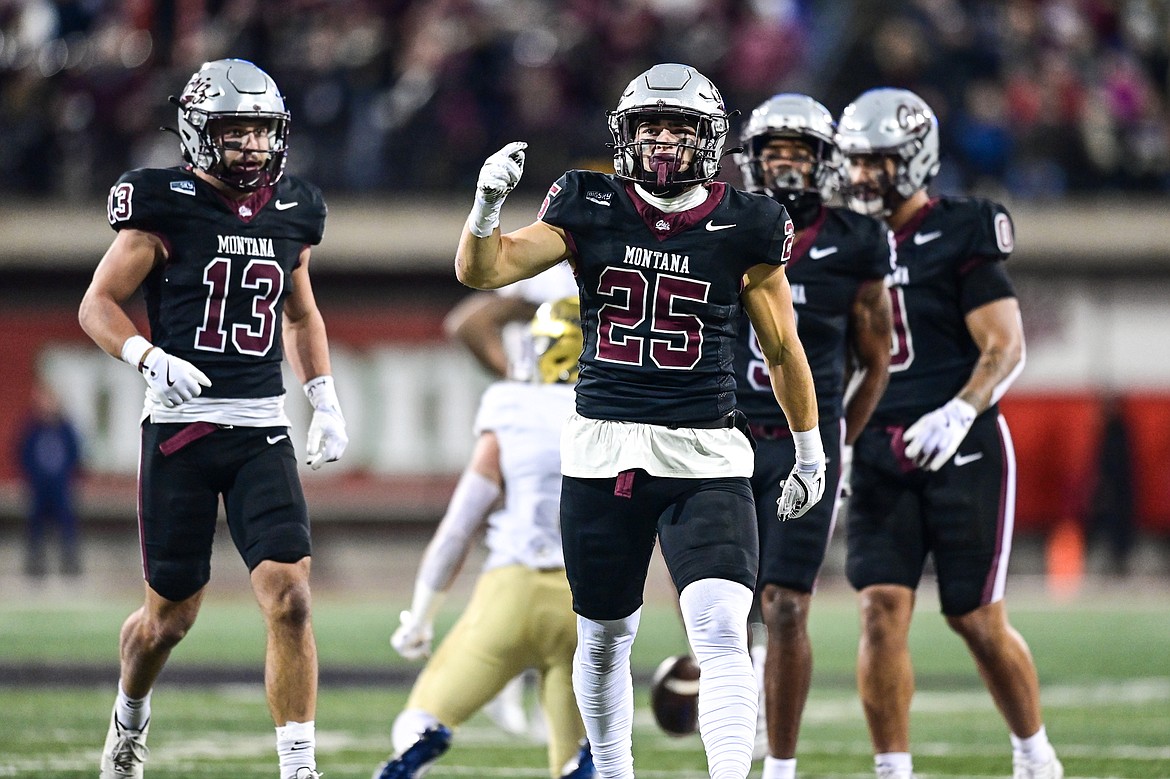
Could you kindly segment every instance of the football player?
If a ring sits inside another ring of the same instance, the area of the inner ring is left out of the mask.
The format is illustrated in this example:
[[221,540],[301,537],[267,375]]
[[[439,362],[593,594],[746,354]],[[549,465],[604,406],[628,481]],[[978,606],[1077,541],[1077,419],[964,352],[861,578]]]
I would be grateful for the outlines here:
[[[533,370],[529,322],[541,303],[577,294],[575,280],[567,263],[561,263],[531,278],[521,280],[500,290],[472,292],[457,304],[444,319],[444,329],[448,335],[464,344],[484,369],[498,378],[528,378]],[[526,735],[545,742],[544,719],[536,705],[531,717],[524,707],[525,688],[537,682],[534,672],[526,671],[509,682],[494,699],[484,706],[483,712],[503,730],[514,735]],[[498,453],[477,448],[468,467],[482,471],[499,471]]]
[[614,141],[614,175],[571,170],[552,185],[534,223],[503,236],[498,228],[501,206],[521,177],[526,143],[513,142],[488,158],[481,170],[474,204],[458,248],[455,273],[464,284],[481,289],[498,288],[569,259],[578,279],[584,336],[576,404],[561,440],[561,521],[566,569],[578,618],[573,684],[599,774],[616,779],[633,777],[630,648],[637,630],[650,557],[657,539],[678,592],[691,651],[702,667],[699,724],[712,776],[745,777],[750,769],[758,697],[747,647],[746,624],[758,567],[758,541],[749,479],[755,465],[744,416],[735,410],[733,350],[740,309],[746,307],[796,444],[796,463],[785,481],[777,512],[781,520],[800,516],[822,496],[825,470],[812,377],[796,329],[784,267],[793,241],[793,225],[778,202],[715,182],[729,125],[721,94],[712,82],[689,65],[669,63],[654,66],[631,81],[607,121]]
[[594,774],[587,746],[579,746],[585,731],[573,696],[571,676],[577,629],[563,563],[558,515],[560,432],[571,411],[582,341],[579,304],[575,295],[542,305],[530,325],[534,357],[530,380],[505,380],[492,385],[483,396],[475,424],[476,450],[420,563],[410,609],[404,612],[390,643],[406,659],[420,659],[430,654],[434,616],[480,532],[486,526],[487,561],[465,611],[416,680],[405,708],[394,721],[392,739],[396,756],[376,770],[374,779],[415,779],[449,747],[454,730],[488,702],[517,674],[532,667],[541,675],[541,703],[548,720],[550,776],[583,779]]
[[858,661],[858,684],[875,754],[876,773],[883,779],[912,778],[908,720],[914,682],[907,641],[916,592],[928,554],[934,560],[942,611],[950,627],[963,638],[990,693],[1010,729],[1015,779],[1060,779],[1064,772],[1048,740],[1041,716],[1037,672],[1027,645],[1009,623],[1003,600],[1013,530],[1016,465],[1010,435],[996,404],[1024,366],[1024,339],[1018,302],[1004,265],[1014,246],[1012,219],[1001,205],[983,199],[929,196],[927,186],[939,169],[939,127],[933,111],[916,93],[885,87],[865,92],[843,110],[836,139],[849,164],[849,203],[855,210],[885,218],[895,234],[897,258],[889,290],[894,319],[889,386],[855,445],[847,542],[847,577],[858,593],[863,624]]
[[[794,779],[795,751],[802,713],[811,681],[812,657],[807,625],[811,596],[836,518],[847,448],[856,439],[887,384],[892,321],[884,280],[893,268],[892,235],[881,222],[840,207],[827,207],[840,182],[840,156],[834,140],[835,123],[829,110],[809,96],[780,93],[753,110],[741,133],[740,168],[748,189],[768,194],[786,207],[797,233],[786,274],[792,289],[798,332],[807,354],[816,387],[820,430],[826,453],[828,490],[833,497],[817,503],[800,522],[776,523],[773,511],[783,477],[793,465],[795,453],[788,424],[776,403],[765,364],[750,323],[742,318],[736,354],[737,404],[747,415],[757,444],[755,473],[751,482],[755,494],[761,552],[757,593],[768,641],[754,644],[751,651],[763,683],[766,735],[757,744],[757,756],[765,756],[763,779]],[[847,367],[852,359],[858,363],[848,400],[844,399]]]
[[[231,536],[246,564],[267,627],[266,687],[270,712],[275,722],[281,779],[314,779],[317,658],[310,616],[310,526],[284,407],[282,358],[287,357],[314,409],[307,445],[308,464],[315,469],[342,456],[348,440],[331,372],[327,335],[309,280],[310,247],[321,241],[327,208],[317,187],[284,173],[290,117],[276,83],[252,62],[229,59],[205,63],[190,79],[177,101],[180,143],[186,166],[164,169],[139,169],[124,174],[109,192],[108,219],[118,234],[97,268],[80,307],[80,323],[97,345],[135,368],[147,383],[141,430],[139,525],[146,592],[144,604],[123,623],[120,643],[121,679],[101,760],[101,779],[142,778],[153,685],[171,651],[194,624],[207,584],[219,502],[222,497]],[[125,305],[139,287],[144,293],[152,341],[138,332]]]

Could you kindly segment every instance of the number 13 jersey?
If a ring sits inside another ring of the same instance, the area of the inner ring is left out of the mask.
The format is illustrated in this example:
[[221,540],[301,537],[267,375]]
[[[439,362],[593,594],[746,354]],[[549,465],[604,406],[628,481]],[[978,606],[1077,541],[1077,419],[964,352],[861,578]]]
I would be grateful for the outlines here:
[[282,312],[302,250],[321,241],[327,209],[318,188],[288,174],[274,188],[261,190],[242,202],[231,201],[184,167],[164,169],[142,169],[126,172],[110,190],[107,217],[115,231],[130,228],[156,234],[165,245],[169,257],[150,272],[142,285],[153,343],[173,355],[189,361],[209,376],[212,383],[196,401],[213,403],[218,399],[250,399],[282,397]]

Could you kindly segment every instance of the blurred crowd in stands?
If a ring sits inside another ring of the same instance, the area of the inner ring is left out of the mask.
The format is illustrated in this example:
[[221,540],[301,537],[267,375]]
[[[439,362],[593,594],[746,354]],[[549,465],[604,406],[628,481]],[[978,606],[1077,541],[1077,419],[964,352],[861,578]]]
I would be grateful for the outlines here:
[[930,101],[942,121],[944,160],[939,188],[1034,200],[1089,193],[1162,193],[1170,191],[1170,2],[1163,0],[200,0],[0,0],[0,194],[81,199],[103,192],[128,167],[178,165],[178,138],[157,129],[175,124],[168,100],[203,61],[228,56],[249,58],[270,72],[287,95],[293,118],[291,168],[333,193],[469,195],[483,158],[510,140],[526,139],[532,147],[523,188],[536,195],[568,167],[610,167],[604,116],[632,76],[659,61],[693,64],[720,85],[728,105],[744,113],[777,91],[807,91],[837,113],[862,90],[883,84],[911,88]]

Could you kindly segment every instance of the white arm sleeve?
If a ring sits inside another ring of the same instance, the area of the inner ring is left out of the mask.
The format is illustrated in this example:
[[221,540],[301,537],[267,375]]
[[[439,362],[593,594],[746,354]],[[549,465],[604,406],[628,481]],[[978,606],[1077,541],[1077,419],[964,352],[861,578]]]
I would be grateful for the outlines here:
[[476,533],[501,495],[501,489],[495,482],[474,471],[465,471],[458,482],[444,515],[422,558],[417,576],[414,603],[411,610],[420,618],[432,608],[430,604],[436,593],[447,592],[469,552]]

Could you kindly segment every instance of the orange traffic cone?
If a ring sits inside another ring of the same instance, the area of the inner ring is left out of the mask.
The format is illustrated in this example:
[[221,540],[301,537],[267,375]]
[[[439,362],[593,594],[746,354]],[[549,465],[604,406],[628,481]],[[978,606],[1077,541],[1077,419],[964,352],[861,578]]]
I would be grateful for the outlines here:
[[1085,544],[1083,531],[1079,523],[1068,516],[1058,522],[1049,535],[1046,547],[1047,588],[1051,596],[1061,600],[1072,599],[1078,592],[1084,575],[1085,555]]

